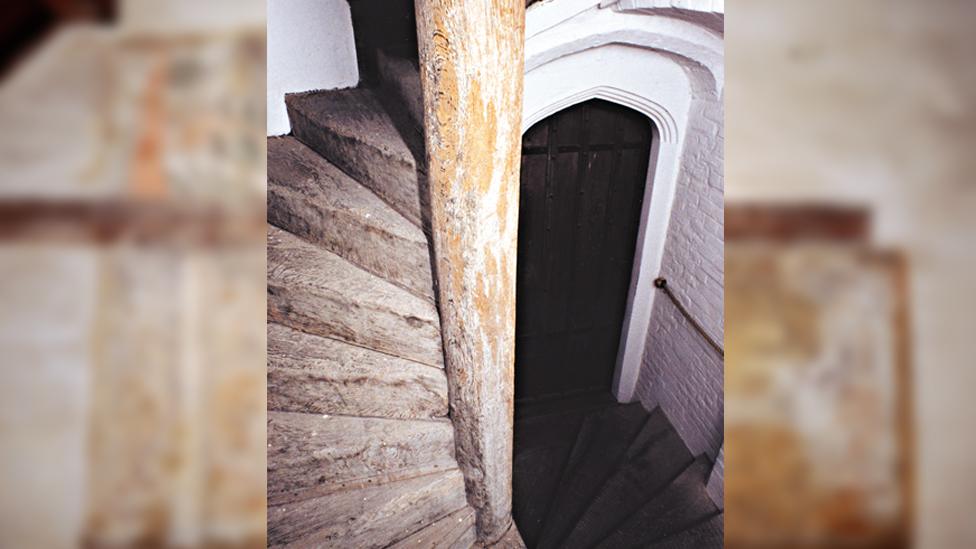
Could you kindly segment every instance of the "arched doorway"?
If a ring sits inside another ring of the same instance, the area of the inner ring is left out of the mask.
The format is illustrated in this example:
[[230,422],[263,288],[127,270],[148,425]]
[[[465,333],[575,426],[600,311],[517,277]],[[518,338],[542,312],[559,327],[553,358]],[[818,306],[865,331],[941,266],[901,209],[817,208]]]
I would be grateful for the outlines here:
[[[648,118],[635,110],[599,99],[591,99],[550,115],[524,132],[522,144],[516,297],[515,406],[513,472],[513,516],[528,547],[554,547],[568,529],[563,511],[582,506],[592,495],[587,481],[609,472],[582,457],[595,439],[581,435],[584,417],[591,412],[621,419],[602,432],[613,435],[604,440],[610,453],[633,433],[627,430],[644,420],[646,412],[616,404],[611,389],[619,349],[645,195],[649,196],[647,175],[655,130]],[[581,490],[562,493],[558,488],[577,445],[577,462],[572,467]],[[565,501],[554,503],[558,492]]]
[[523,136],[518,256],[515,387],[516,401],[527,402],[601,391],[609,393],[617,357],[645,191],[653,130],[651,123],[642,113],[596,98],[560,111],[533,125]]

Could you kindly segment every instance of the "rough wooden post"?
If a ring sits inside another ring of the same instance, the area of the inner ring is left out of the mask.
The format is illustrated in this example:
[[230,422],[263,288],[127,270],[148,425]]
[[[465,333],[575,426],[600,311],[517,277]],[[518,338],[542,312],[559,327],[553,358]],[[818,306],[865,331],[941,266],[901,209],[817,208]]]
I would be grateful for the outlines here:
[[524,0],[415,0],[424,101],[432,228],[446,362],[459,463],[465,476],[468,499],[477,512],[478,539],[483,543],[498,540],[511,524],[511,493],[516,254],[523,76]]

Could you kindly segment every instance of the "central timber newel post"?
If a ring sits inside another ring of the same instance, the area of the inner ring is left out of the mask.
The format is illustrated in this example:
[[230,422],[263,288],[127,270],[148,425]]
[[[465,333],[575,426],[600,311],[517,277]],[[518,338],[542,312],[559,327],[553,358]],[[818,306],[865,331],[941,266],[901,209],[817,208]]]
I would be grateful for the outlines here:
[[511,524],[511,503],[516,253],[522,101],[524,26],[524,0],[415,0],[424,104],[432,231],[452,417],[455,426],[457,457],[465,479],[469,503],[476,509],[479,541],[486,544],[501,537]]

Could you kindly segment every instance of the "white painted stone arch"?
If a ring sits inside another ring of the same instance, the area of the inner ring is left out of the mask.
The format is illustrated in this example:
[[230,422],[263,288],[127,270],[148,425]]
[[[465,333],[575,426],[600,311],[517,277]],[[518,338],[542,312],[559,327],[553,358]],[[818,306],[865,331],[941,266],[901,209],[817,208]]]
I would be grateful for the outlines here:
[[627,90],[608,85],[599,85],[568,96],[556,101],[546,103],[545,107],[533,113],[525,115],[523,133],[533,125],[551,115],[577,104],[593,99],[601,99],[628,107],[644,114],[655,124],[656,138],[668,143],[676,142],[678,133],[677,124],[673,117],[667,109],[650,99]]
[[640,111],[652,121],[655,130],[626,313],[612,389],[619,402],[633,400],[655,297],[651,281],[660,273],[676,190],[682,177],[682,158],[687,154],[686,147],[696,147],[709,136],[697,135],[704,103],[720,101],[724,80],[722,35],[686,19],[658,13],[638,1],[610,6],[613,2],[594,0],[552,0],[531,5],[526,14],[525,72],[522,132],[553,113],[596,97]]

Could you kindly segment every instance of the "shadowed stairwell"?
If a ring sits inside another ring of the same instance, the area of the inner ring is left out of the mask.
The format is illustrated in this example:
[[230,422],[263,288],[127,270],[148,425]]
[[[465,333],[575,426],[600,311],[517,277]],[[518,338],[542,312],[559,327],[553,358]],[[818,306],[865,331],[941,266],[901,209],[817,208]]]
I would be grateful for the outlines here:
[[694,548],[722,547],[723,540],[723,515],[706,493],[706,482],[711,466],[706,456],[693,457],[660,408],[648,413],[639,403],[617,404],[609,393],[593,392],[579,396],[516,406],[513,494],[513,515],[524,540],[529,548],[623,548],[627,547]]
[[[441,324],[435,304],[428,239],[421,226],[422,147],[420,130],[409,120],[395,120],[383,104],[381,88],[359,88],[290,95],[286,101],[294,135],[268,139],[268,545],[274,547],[417,547],[468,548],[475,544],[475,513],[467,503],[463,479],[456,460],[454,428],[448,414],[448,390],[441,344]],[[386,69],[417,79],[417,68],[402,60]]]

